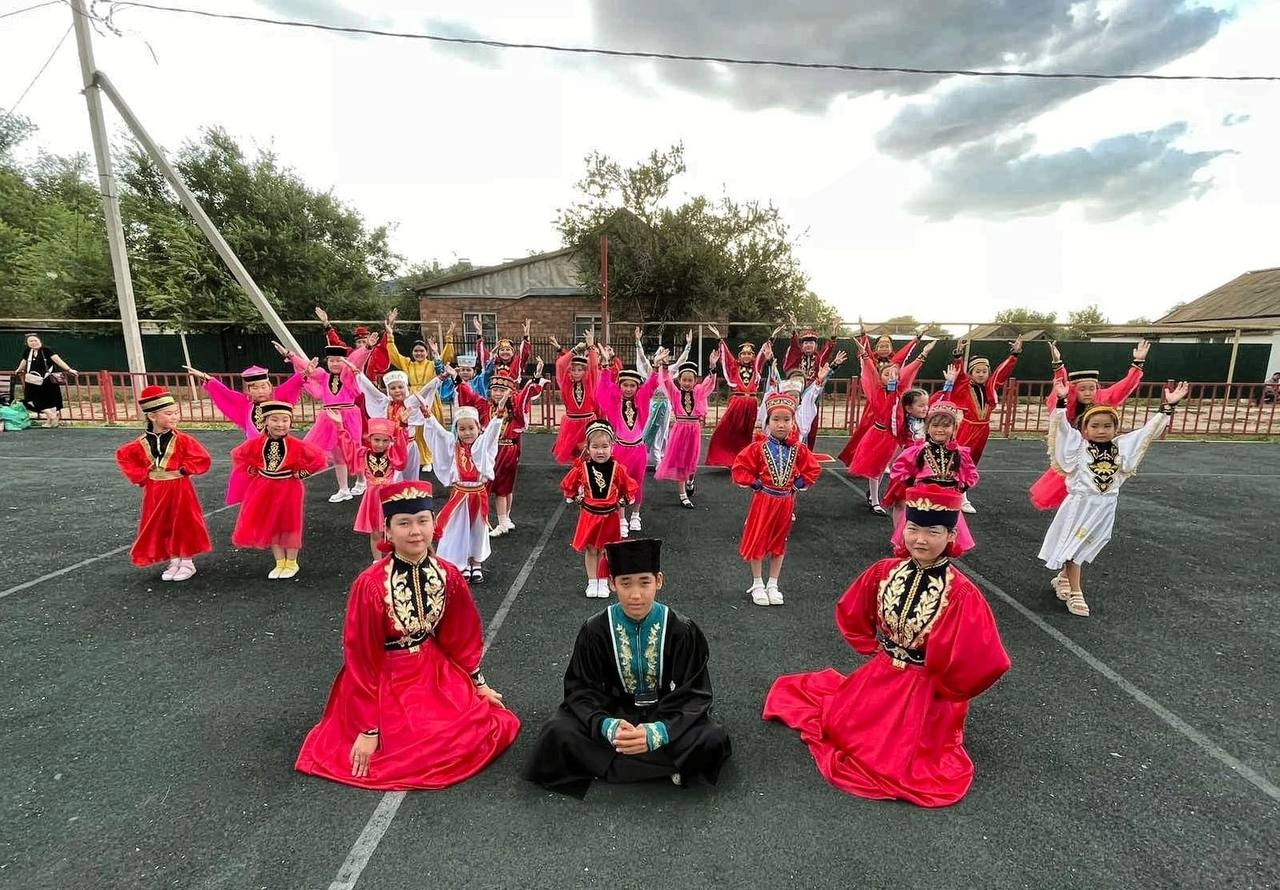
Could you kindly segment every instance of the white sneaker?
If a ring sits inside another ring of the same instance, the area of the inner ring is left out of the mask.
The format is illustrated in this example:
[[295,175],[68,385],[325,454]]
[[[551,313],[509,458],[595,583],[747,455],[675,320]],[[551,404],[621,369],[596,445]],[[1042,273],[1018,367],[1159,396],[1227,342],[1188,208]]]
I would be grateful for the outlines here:
[[783,605],[784,601],[783,596],[778,587],[776,580],[770,579],[765,589],[767,600],[769,605]]
[[354,497],[350,489],[340,489],[331,496],[328,500],[331,503],[337,503],[350,500]]
[[503,535],[507,533],[508,529],[505,524],[500,521],[489,530],[488,534],[490,538],[495,538]]
[[284,567],[282,563],[278,563],[269,573],[267,577],[272,580],[279,579]]
[[508,532],[514,530],[516,527],[510,518],[510,515],[505,517],[501,518],[500,523]]
[[597,598],[610,599],[611,597],[611,592],[609,588],[607,579],[601,577],[598,582]]
[[351,494],[354,496],[362,495],[366,489],[366,483],[363,478],[358,480],[351,488]]
[[597,595],[598,579],[588,579],[586,583],[585,594],[587,598],[595,598]]
[[180,561],[180,564],[172,577],[172,581],[177,582],[185,581],[192,577],[196,572],[195,566],[192,560],[186,559]]
[[620,511],[619,515],[620,533],[621,537],[625,539],[629,537],[629,526],[625,514]]
[[640,513],[632,513],[629,522],[629,527],[630,531],[641,531],[642,529]]
[[182,560],[180,559],[172,559],[161,575],[161,580],[168,582],[174,580],[174,575],[180,567]]
[[768,606],[770,603],[764,584],[757,581],[750,586],[747,591],[750,595],[753,603],[759,606]]
[[962,498],[961,511],[968,514],[976,514],[976,509],[970,502],[966,494]]

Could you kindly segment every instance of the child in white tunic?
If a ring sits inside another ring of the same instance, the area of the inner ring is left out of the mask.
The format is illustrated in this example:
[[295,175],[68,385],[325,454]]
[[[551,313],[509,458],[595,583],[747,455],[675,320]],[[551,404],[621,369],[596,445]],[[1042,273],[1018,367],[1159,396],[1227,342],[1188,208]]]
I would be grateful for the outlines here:
[[[431,415],[426,416],[423,431],[434,460],[434,471],[441,484],[452,488],[450,497],[436,517],[436,553],[442,559],[455,565],[470,583],[483,583],[482,565],[491,553],[488,523],[488,483],[493,480],[502,422],[496,411],[482,434],[477,410],[471,406],[454,409],[454,430],[448,431]],[[506,401],[506,393],[494,403],[499,409]]]
[[1090,612],[1083,595],[1081,577],[1082,565],[1095,559],[1112,537],[1119,491],[1125,481],[1135,473],[1149,445],[1164,432],[1176,404],[1188,395],[1189,385],[1184,381],[1172,390],[1166,390],[1160,411],[1139,429],[1119,436],[1119,414],[1116,408],[1102,404],[1092,406],[1080,416],[1080,431],[1071,426],[1066,417],[1067,383],[1061,382],[1054,387],[1059,401],[1051,415],[1048,439],[1050,460],[1055,469],[1065,477],[1068,493],[1047,533],[1039,555],[1049,569],[1060,571],[1051,584],[1072,615],[1087,616]]

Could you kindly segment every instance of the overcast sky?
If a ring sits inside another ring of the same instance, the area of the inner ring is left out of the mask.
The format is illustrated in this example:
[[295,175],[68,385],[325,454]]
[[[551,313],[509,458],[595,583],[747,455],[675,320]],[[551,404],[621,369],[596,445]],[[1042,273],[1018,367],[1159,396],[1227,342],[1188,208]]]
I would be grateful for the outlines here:
[[[124,34],[95,37],[98,61],[160,142],[175,148],[205,125],[220,124],[249,145],[271,146],[313,186],[332,189],[373,223],[393,222],[393,247],[411,259],[466,257],[478,265],[559,247],[554,214],[571,199],[587,153],[598,149],[626,162],[683,140],[689,169],[680,190],[774,202],[799,237],[798,254],[816,292],[851,318],[908,314],[949,322],[980,321],[1014,305],[1065,311],[1096,302],[1114,322],[1156,315],[1250,269],[1280,265],[1280,178],[1276,174],[1280,85],[967,79],[736,68],[700,63],[631,61],[329,34],[131,9],[114,17]],[[1199,4],[1162,0],[812,0],[786,4],[761,0],[574,0],[441,0],[430,5],[389,0],[169,0],[170,5],[403,30],[645,50],[902,66],[1279,75],[1274,36],[1280,32],[1280,2]],[[59,153],[91,150],[73,41],[69,40],[18,109],[39,125],[35,145]],[[61,4],[0,21],[0,108],[10,107],[71,21]],[[0,0],[1,14],[32,0]]]

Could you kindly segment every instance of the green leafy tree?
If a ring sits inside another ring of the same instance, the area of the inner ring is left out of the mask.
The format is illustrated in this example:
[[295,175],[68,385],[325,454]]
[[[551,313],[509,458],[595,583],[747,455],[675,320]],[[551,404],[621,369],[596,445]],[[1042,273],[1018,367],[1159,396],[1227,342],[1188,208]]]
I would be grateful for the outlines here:
[[1050,312],[1042,312],[1025,308],[1013,308],[999,311],[993,321],[998,324],[1015,326],[1021,332],[1036,330],[1045,330],[1050,339],[1056,339],[1060,333],[1056,313]]
[[586,174],[578,184],[580,200],[558,213],[557,222],[566,246],[578,248],[580,283],[593,290],[600,290],[599,238],[609,236],[609,294],[615,315],[650,322],[685,321],[695,319],[779,319],[791,313],[809,322],[828,323],[836,318],[836,310],[815,296],[807,287],[807,280],[793,254],[794,240],[775,206],[750,201],[692,196],[678,202],[672,198],[673,182],[686,171],[683,146],[678,144],[664,152],[654,151],[643,161],[627,168],[605,154],[593,153],[586,158]]
[[1068,322],[1066,330],[1068,338],[1080,340],[1088,339],[1091,331],[1098,327],[1109,324],[1109,320],[1095,303],[1079,310],[1071,311],[1068,316]]
[[903,336],[915,334],[924,325],[923,335],[934,338],[950,339],[952,335],[942,327],[932,323],[923,323],[919,321],[912,315],[902,315],[889,318],[883,324],[876,326],[875,331]]
[[406,320],[419,320],[421,302],[415,289],[428,284],[435,280],[459,273],[472,270],[474,266],[470,261],[456,259],[453,263],[446,265],[435,258],[428,262],[408,263],[391,287],[389,297],[392,305],[399,310],[400,318]]

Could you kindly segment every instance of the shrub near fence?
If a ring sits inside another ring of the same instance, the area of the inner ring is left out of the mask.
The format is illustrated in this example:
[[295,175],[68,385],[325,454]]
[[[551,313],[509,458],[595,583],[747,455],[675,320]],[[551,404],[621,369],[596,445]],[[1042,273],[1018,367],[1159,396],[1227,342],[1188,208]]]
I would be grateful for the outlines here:
[[[69,377],[64,389],[64,419],[75,422],[141,425],[142,419],[132,386],[161,385],[171,390],[187,423],[228,426],[203,389],[184,373],[153,373],[134,375],[124,372],[97,371]],[[1267,384],[1193,383],[1190,396],[1179,407],[1167,434],[1178,436],[1216,438],[1280,436],[1280,393]],[[1052,380],[1010,380],[991,419],[994,435],[1006,437],[1040,437],[1048,427],[1048,397],[1052,389]],[[821,401],[818,422],[821,429],[837,434],[853,429],[867,405],[856,377],[831,380]],[[1129,429],[1142,425],[1159,408],[1164,382],[1143,383],[1122,409],[1122,428]],[[531,430],[555,430],[564,408],[553,386],[549,386],[535,405],[529,418]],[[317,403],[304,395],[295,415],[295,424],[306,426],[315,421]],[[707,427],[714,426],[727,404],[727,395],[722,391],[713,396],[708,409]],[[0,373],[0,391],[21,392],[21,381],[11,372]],[[238,374],[212,374],[233,390],[241,386]],[[930,392],[941,388],[941,379],[919,382]],[[273,374],[273,384],[278,385],[290,375]]]

